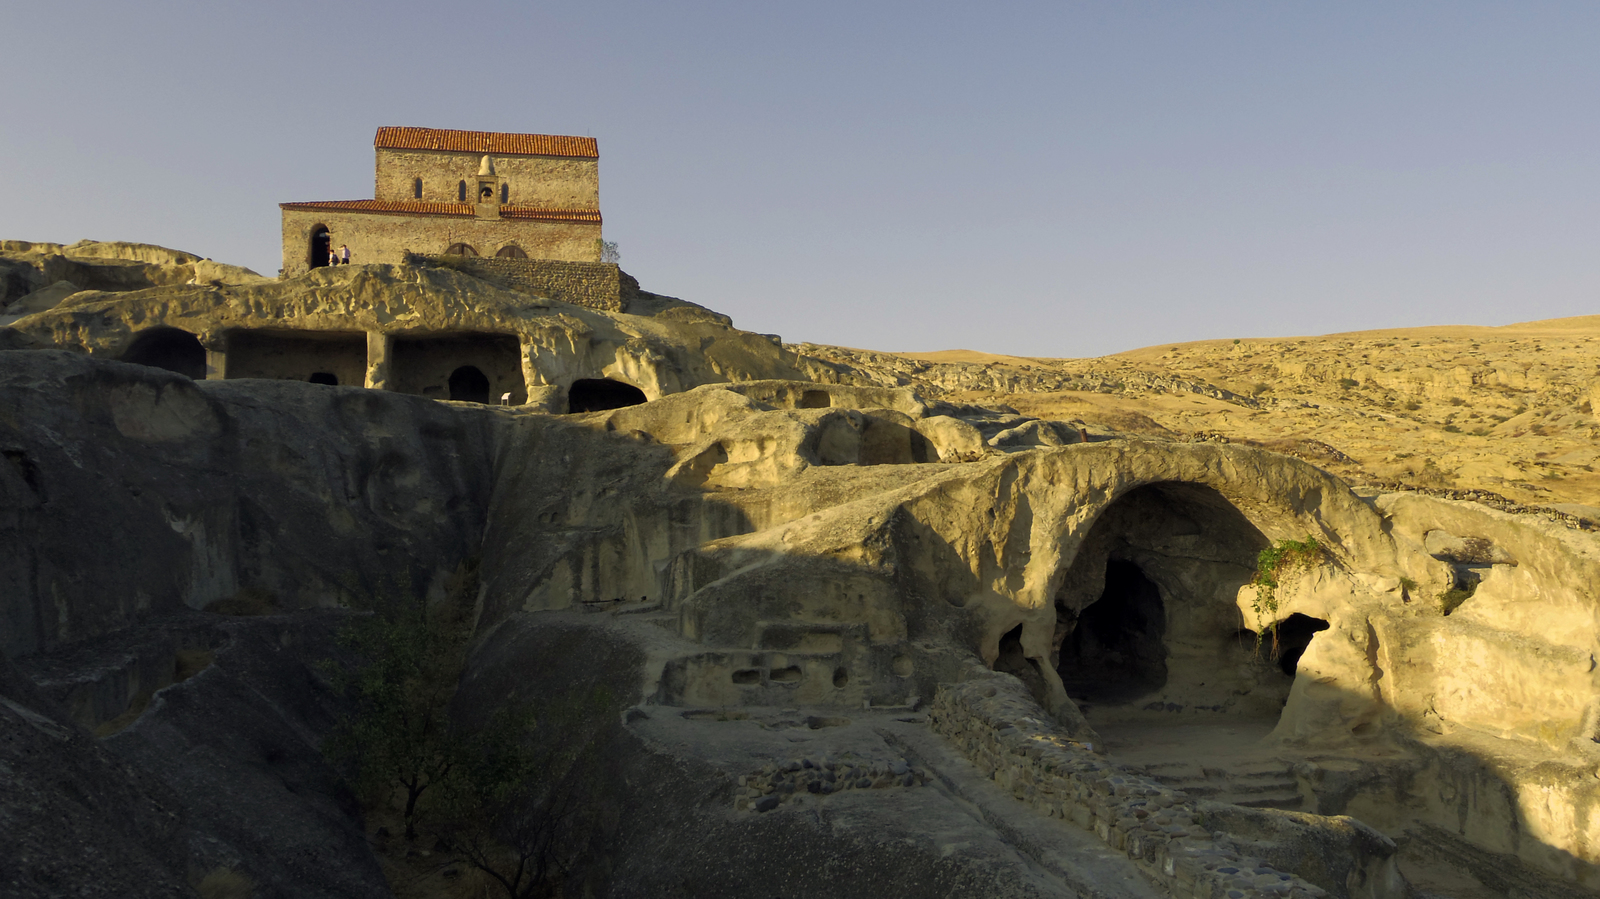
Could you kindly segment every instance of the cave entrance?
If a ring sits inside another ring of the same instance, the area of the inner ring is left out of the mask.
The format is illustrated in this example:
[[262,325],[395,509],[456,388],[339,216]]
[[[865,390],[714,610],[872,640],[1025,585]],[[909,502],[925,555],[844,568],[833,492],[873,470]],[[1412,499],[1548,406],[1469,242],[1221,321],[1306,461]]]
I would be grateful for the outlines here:
[[645,403],[647,398],[643,391],[632,385],[607,379],[580,379],[573,383],[568,394],[568,412],[574,414],[610,410]]
[[449,398],[454,401],[461,401],[488,404],[490,395],[490,386],[488,377],[475,366],[465,365],[454,370],[450,375],[448,380]]
[[141,331],[122,355],[121,361],[164,369],[197,380],[205,379],[207,369],[205,349],[194,334],[177,328],[158,327]]
[[1267,651],[1257,652],[1255,639],[1240,639],[1239,591],[1254,575],[1257,556],[1270,541],[1230,500],[1208,485],[1163,481],[1128,490],[1107,506],[1079,543],[1055,594],[1057,626],[1052,664],[1069,696],[1080,703],[1091,720],[1150,713],[1275,719],[1287,697],[1290,684]]
[[1069,695],[1095,702],[1119,702],[1159,690],[1167,682],[1166,615],[1160,588],[1132,561],[1113,559],[1106,562],[1103,591],[1097,600],[1082,610],[1071,633],[1065,637],[1060,647],[1057,670]]
[[310,237],[308,256],[308,264],[309,268],[323,267],[328,265],[331,251],[331,238],[328,227],[319,224],[313,228]]
[[504,401],[510,406],[527,403],[527,388],[522,368],[523,356],[519,339],[511,334],[469,333],[400,335],[394,339],[391,356],[391,375],[396,392],[438,399],[484,403]]
[[231,379],[251,378],[299,381],[327,385],[363,385],[366,373],[366,336],[360,331],[320,331],[281,329],[242,329],[229,332],[227,376]]
[[1299,661],[1309,646],[1315,634],[1330,628],[1328,621],[1294,612],[1276,628],[1272,640],[1274,658],[1280,670],[1291,679],[1297,674]]

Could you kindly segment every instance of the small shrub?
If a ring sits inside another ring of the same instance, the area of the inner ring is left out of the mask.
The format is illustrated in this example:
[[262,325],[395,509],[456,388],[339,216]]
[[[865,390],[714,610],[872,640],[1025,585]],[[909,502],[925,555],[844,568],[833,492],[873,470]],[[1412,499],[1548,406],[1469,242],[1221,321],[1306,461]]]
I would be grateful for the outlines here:
[[1440,610],[1443,615],[1448,616],[1474,594],[1474,585],[1467,587],[1455,587],[1439,595]]
[[1452,423],[1448,423],[1443,428],[1444,431],[1448,433],[1460,433],[1461,431],[1460,427]]
[[[1325,556],[1326,550],[1314,537],[1308,535],[1304,541],[1282,540],[1260,551],[1258,555],[1256,571],[1250,584],[1256,588],[1253,606],[1260,623],[1276,616],[1278,609],[1276,591],[1286,576],[1298,570],[1311,567]],[[1277,623],[1264,623],[1257,635],[1257,650],[1270,631],[1274,654],[1277,649]]]
[[1359,386],[1359,382],[1350,378],[1341,378],[1337,383],[1340,388],[1348,390]]
[[1453,397],[1448,401],[1451,406],[1459,407],[1466,404],[1466,401],[1460,397]]
[[1421,408],[1419,403],[1415,401],[1409,401],[1404,404],[1403,408],[1407,411],[1416,411]]
[[1417,589],[1418,585],[1417,581],[1407,576],[1402,576],[1399,580],[1399,584],[1405,597],[1409,600],[1409,594],[1413,592]]

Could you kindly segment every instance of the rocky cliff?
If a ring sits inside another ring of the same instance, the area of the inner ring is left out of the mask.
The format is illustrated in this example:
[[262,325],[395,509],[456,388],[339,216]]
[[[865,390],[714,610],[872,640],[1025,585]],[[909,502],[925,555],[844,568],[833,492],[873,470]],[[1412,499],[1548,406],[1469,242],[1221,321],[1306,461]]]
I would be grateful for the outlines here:
[[[1534,894],[1600,886],[1597,762],[1600,547],[1579,514],[1503,508],[1383,484],[1335,432],[1187,431],[1214,404],[1248,418],[1303,381],[1247,392],[1194,360],[1159,373],[1148,360],[950,362],[778,344],[687,304],[642,294],[632,312],[589,311],[436,270],[355,265],[284,282],[138,285],[71,295],[5,329],[18,349],[0,352],[0,586],[4,761],[20,774],[0,792],[0,813],[38,837],[8,857],[0,878],[16,896],[51,895],[67,882],[104,895],[181,895],[214,874],[262,896],[371,895],[422,888],[417,858],[383,834],[318,748],[346,706],[325,667],[349,662],[333,637],[355,614],[467,594],[475,639],[454,708],[461,721],[483,720],[517,696],[604,684],[629,707],[608,748],[623,790],[581,887],[604,895],[1067,895],[1401,896],[1462,856],[1478,882]],[[275,323],[313,331],[501,331],[517,337],[531,401],[502,407],[283,378],[194,378],[114,359],[151,326],[209,335]],[[644,386],[642,402],[562,416],[535,394],[600,374]],[[94,864],[65,837],[76,820],[96,820]],[[434,866],[427,890],[468,890],[455,868]]]

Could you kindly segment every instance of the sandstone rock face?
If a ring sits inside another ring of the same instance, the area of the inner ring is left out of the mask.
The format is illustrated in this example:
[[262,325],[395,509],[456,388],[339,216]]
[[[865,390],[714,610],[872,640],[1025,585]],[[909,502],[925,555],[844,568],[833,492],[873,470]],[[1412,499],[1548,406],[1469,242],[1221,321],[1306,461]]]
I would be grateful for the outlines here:
[[[236,866],[290,894],[363,894],[375,868],[362,861],[344,884],[281,863],[301,848],[291,827],[251,837],[206,796],[234,782],[248,798],[282,787],[302,797],[282,811],[319,844],[362,859],[359,826],[312,748],[337,710],[307,665],[333,627],[323,610],[443,596],[465,568],[479,571],[476,648],[457,700],[460,716],[481,718],[531,683],[555,691],[593,679],[633,704],[614,749],[641,815],[612,821],[611,895],[646,895],[662,871],[706,895],[823,894],[846,876],[967,895],[1159,894],[1214,887],[1247,895],[1403,896],[1411,846],[1497,859],[1480,875],[1600,888],[1600,595],[1600,545],[1579,520],[1348,483],[1318,465],[1349,471],[1344,451],[1307,437],[1278,437],[1293,456],[1222,435],[1185,434],[1153,403],[1122,410],[1082,402],[1068,421],[960,400],[984,398],[947,371],[925,386],[912,376],[956,363],[793,352],[698,308],[646,294],[632,311],[605,313],[496,288],[455,272],[400,266],[338,266],[285,282],[80,290],[4,332],[73,351],[0,351],[0,540],[0,644],[79,728],[133,721],[101,745],[148,771],[195,835],[187,863]],[[417,334],[502,336],[524,380],[526,404],[448,402],[275,375],[209,380],[117,361],[157,325],[198,336],[212,374],[291,355],[266,322],[290,323],[343,382],[407,382],[402,358]],[[1186,390],[1184,400],[1253,410],[1261,400],[1171,375],[1120,390]],[[647,401],[563,415],[600,378]],[[284,614],[268,625],[222,627],[215,613],[246,603]],[[214,667],[180,680],[169,659],[174,651],[216,653]],[[1066,377],[1033,359],[984,378]],[[229,753],[270,742],[285,765],[243,763]],[[121,870],[173,864],[130,843]],[[781,865],[747,850],[751,839],[794,846]],[[1257,813],[1204,805],[1207,796],[1272,806]],[[1282,568],[1262,569],[1261,552],[1299,546]],[[1149,747],[1180,732],[1177,758],[1149,758]],[[716,836],[681,854],[666,851],[688,831]],[[893,833],[892,851],[858,836]],[[164,757],[197,760],[163,775]],[[791,745],[795,769],[773,767]]]
[[187,608],[198,609],[246,590],[260,592],[285,610],[383,602],[386,596],[428,594],[441,586],[462,560],[476,554],[489,492],[488,409],[454,409],[408,397],[354,388],[303,389],[298,385],[199,382],[146,366],[96,362],[74,354],[52,351],[0,353],[0,493],[6,513],[0,527],[11,550],[0,564],[0,649],[15,656],[46,650]]
[[0,761],[6,776],[0,779],[0,820],[8,834],[5,865],[0,868],[0,890],[14,896],[169,897],[191,895],[185,876],[185,854],[175,842],[183,821],[179,805],[151,772],[134,769],[42,698],[30,680],[0,655]]

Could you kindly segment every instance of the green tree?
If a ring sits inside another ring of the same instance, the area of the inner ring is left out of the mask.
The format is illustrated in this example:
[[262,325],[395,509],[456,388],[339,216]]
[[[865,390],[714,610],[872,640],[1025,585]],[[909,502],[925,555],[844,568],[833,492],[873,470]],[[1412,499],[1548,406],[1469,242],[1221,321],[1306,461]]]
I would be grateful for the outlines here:
[[355,701],[357,710],[337,724],[324,746],[329,757],[355,766],[357,790],[370,802],[386,800],[397,788],[405,791],[405,838],[415,840],[420,800],[431,787],[446,780],[461,762],[463,749],[449,722],[448,705],[458,685],[467,629],[449,602],[430,614],[425,603],[417,602],[390,614],[376,614],[342,633],[339,641],[360,659],[354,668],[333,666],[333,683]]
[[547,899],[561,895],[562,886],[588,855],[604,827],[609,787],[616,779],[604,745],[616,727],[619,704],[608,689],[599,685],[587,691],[549,697],[503,710],[464,744],[463,762],[452,771],[436,804],[432,826],[459,857],[501,885],[508,899]]

